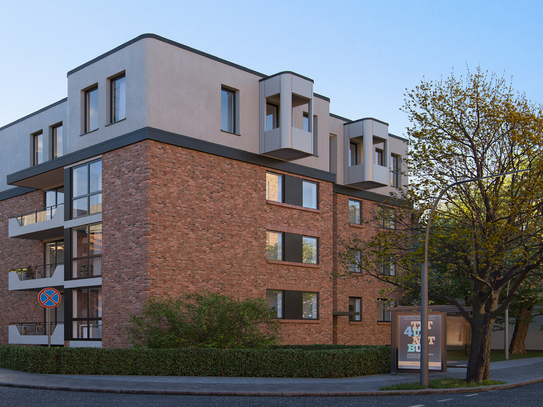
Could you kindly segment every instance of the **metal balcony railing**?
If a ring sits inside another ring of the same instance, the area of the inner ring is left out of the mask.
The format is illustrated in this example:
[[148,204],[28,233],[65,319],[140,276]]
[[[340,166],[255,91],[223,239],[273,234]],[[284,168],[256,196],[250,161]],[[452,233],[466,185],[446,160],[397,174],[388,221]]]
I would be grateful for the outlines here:
[[19,226],[23,226],[45,221],[53,219],[58,207],[65,205],[63,204],[56,205],[41,209],[24,213],[19,215],[15,217],[19,225]]
[[[20,335],[47,335],[47,322],[15,322],[9,324],[16,327]],[[51,322],[51,334],[53,333],[57,325],[61,325],[63,323]]]
[[13,272],[17,273],[19,280],[22,281],[38,279],[45,278],[49,278],[53,276],[57,266],[64,263],[59,263],[57,264],[52,264],[31,266],[23,267],[9,270]]

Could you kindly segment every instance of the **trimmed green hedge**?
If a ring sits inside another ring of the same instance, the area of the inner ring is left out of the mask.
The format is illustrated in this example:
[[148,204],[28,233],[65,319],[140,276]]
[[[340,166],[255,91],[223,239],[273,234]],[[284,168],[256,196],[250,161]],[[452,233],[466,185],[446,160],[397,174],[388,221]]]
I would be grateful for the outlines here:
[[0,367],[44,374],[128,375],[191,376],[260,377],[325,378],[337,378],[386,373],[390,372],[390,346],[344,346],[322,345],[296,346],[275,346],[265,349],[222,349],[200,348],[162,349],[141,349],[131,348],[121,349],[42,347],[31,347],[11,345],[0,345]]

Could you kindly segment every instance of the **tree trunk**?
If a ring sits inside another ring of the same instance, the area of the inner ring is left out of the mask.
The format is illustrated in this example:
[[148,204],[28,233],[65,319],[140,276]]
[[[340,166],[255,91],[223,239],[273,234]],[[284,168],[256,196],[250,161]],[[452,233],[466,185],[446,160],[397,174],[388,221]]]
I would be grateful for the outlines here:
[[474,311],[471,322],[471,329],[472,337],[466,379],[467,382],[478,382],[490,379],[490,362],[491,340],[492,331],[494,320],[489,318],[488,314],[483,312],[479,313]]
[[525,343],[534,306],[520,310],[519,314],[516,319],[515,324],[514,332],[512,338],[509,350],[511,354],[526,354]]

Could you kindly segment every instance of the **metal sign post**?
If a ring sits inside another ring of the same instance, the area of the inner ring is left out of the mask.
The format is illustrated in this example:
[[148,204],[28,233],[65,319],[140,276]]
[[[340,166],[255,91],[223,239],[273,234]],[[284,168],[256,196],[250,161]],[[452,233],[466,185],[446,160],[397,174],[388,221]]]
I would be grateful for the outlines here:
[[47,315],[48,346],[51,347],[51,319],[50,312],[51,308],[55,308],[60,304],[61,300],[61,295],[59,291],[53,288],[44,288],[39,292],[38,297],[38,301],[40,305],[48,310]]

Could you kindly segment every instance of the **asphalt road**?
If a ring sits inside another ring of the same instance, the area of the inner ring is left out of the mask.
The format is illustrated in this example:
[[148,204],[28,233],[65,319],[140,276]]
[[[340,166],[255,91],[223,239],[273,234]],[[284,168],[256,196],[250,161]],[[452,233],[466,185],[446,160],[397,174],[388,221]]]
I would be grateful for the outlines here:
[[320,407],[326,406],[341,407],[361,406],[366,407],[428,407],[432,406],[445,407],[460,407],[464,406],[491,407],[509,406],[528,407],[543,407],[543,382],[511,389],[476,393],[467,393],[448,395],[383,396],[365,397],[232,397],[206,396],[172,396],[79,392],[40,390],[6,387],[0,387],[0,407],[105,407],[123,406],[136,407],[150,407],[157,406],[164,407],[177,406],[212,407],[235,406],[247,407],[251,406],[266,407],[284,406],[289,407],[301,406]]

